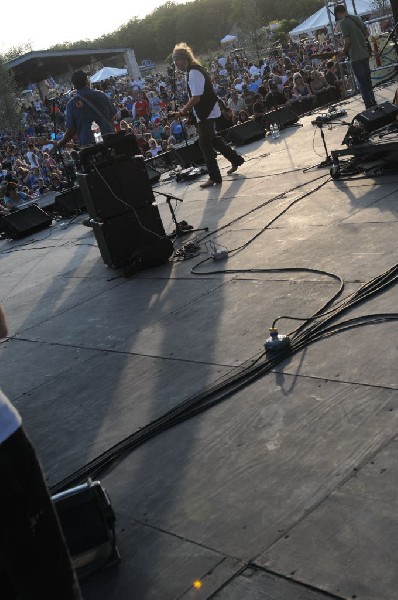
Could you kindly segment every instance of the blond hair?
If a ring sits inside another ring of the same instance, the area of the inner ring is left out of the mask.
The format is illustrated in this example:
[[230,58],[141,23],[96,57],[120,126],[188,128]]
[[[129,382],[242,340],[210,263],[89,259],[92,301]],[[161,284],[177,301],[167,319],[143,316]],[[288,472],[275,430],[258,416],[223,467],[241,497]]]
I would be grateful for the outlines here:
[[196,64],[200,65],[201,64],[195,57],[193,51],[186,43],[183,42],[178,44],[177,43],[172,52],[173,58],[177,55],[184,57],[188,62],[190,64]]

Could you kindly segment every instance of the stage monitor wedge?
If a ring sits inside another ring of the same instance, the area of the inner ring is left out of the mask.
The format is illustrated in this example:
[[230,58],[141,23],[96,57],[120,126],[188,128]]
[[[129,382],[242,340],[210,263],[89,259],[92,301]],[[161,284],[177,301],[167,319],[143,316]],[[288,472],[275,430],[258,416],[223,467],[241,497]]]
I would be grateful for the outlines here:
[[54,210],[60,214],[64,217],[69,217],[80,214],[85,212],[85,203],[80,189],[77,185],[73,187],[57,193],[55,197],[54,206]]
[[11,238],[14,239],[20,238],[48,227],[52,225],[52,219],[46,212],[39,208],[35,203],[31,205],[20,209],[7,215],[2,218],[2,225],[6,235]]
[[277,124],[280,129],[291,126],[295,125],[299,120],[299,116],[284,106],[280,108],[264,114],[264,122],[269,124]]
[[265,137],[265,132],[264,128],[254,121],[248,121],[241,124],[233,126],[227,130],[228,132],[229,139],[234,145],[239,146],[247,144],[256,141]]
[[190,140],[185,143],[181,143],[173,146],[171,150],[172,160],[180,165],[184,169],[197,165],[201,165],[205,163],[204,157],[200,148],[198,140]]

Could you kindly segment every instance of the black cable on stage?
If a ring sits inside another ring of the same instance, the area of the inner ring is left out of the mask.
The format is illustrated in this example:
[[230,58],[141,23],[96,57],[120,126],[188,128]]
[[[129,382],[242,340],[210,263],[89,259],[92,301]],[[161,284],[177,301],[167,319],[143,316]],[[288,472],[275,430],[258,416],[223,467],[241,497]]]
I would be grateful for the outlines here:
[[[229,227],[244,218],[277,200],[284,198],[288,193],[291,193],[303,187],[326,177],[330,180],[330,176],[328,172],[327,174],[323,174],[306,182],[297,185],[285,191],[278,194],[272,198],[266,200],[260,204],[253,208],[249,210],[221,226],[207,233],[198,239],[198,243],[202,242],[209,237]],[[304,195],[312,193],[318,189],[317,188]]]
[[198,414],[223,401],[263,376],[281,362],[307,346],[319,340],[355,327],[398,319],[397,313],[376,315],[370,315],[368,324],[365,317],[360,317],[326,327],[332,320],[357,304],[383,291],[398,280],[398,264],[394,267],[368,282],[343,303],[341,310],[330,316],[310,328],[293,337],[291,345],[272,355],[260,362],[265,353],[256,359],[253,364],[249,364],[238,373],[228,377],[184,401],[160,417],[118,443],[58,483],[51,487],[51,492],[56,493],[89,477],[94,477],[126,454],[160,433]]
[[[240,369],[238,373],[226,378],[182,402],[160,417],[118,443],[61,481],[51,487],[51,492],[56,493],[89,477],[94,477],[111,466],[111,464],[156,435],[220,403],[266,374],[278,364],[310,344],[329,336],[367,324],[373,324],[397,319],[396,313],[379,315],[370,315],[368,323],[365,316],[331,325],[333,321],[353,307],[386,289],[398,281],[398,264],[394,267],[368,282],[329,311],[324,312],[341,293],[344,286],[342,279],[337,275],[314,269],[256,269],[211,271],[211,273],[250,273],[306,271],[329,276],[341,282],[339,289],[330,300],[293,333],[291,344],[273,355],[260,354],[255,360],[245,362],[246,366]],[[273,201],[284,197],[288,193],[324,177],[323,175],[284,192],[267,201],[228,223],[202,237],[199,242],[222,230]]]

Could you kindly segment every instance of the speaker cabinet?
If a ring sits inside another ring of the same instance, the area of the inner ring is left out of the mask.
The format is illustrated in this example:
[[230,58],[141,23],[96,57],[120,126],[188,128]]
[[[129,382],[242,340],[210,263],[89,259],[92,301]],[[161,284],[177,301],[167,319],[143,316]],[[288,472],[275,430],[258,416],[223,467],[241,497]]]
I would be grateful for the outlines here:
[[35,203],[31,205],[20,209],[7,215],[2,218],[2,226],[7,236],[13,239],[19,238],[30,234],[48,227],[52,224],[52,219],[46,212],[39,208]]
[[115,529],[115,515],[108,495],[99,482],[89,480],[84,484],[60,493],[52,497],[53,501],[73,564],[79,578],[82,579],[95,572],[114,565],[121,560],[116,546]]
[[151,163],[152,163],[152,159],[149,159],[145,160],[145,165],[148,177],[151,184],[157,183],[160,179],[161,173],[154,168]]
[[295,113],[288,109],[284,107],[278,109],[264,114],[264,123],[273,124],[277,124],[280,129],[291,126],[298,122],[299,118]]
[[387,101],[383,103],[366,110],[361,113],[357,114],[355,118],[364,126],[365,130],[369,133],[386,126],[395,122],[398,114],[398,106]]
[[190,140],[186,143],[179,144],[174,146],[171,151],[172,155],[172,160],[180,165],[184,169],[189,167],[193,165],[203,164],[205,163],[203,155],[199,145],[199,141],[197,140],[194,141]]
[[161,244],[162,248],[166,246],[171,252],[163,259],[160,255],[158,264],[167,261],[173,250],[172,243],[166,237],[157,206],[148,206],[135,209],[124,215],[118,216],[100,223],[93,222],[93,229],[101,255],[105,264],[114,268],[130,265],[141,255],[150,257],[152,250],[155,256],[159,249],[160,240],[166,240],[170,244]]
[[151,205],[154,201],[154,197],[143,156],[135,156],[126,160],[107,163],[89,173],[78,173],[77,178],[88,213],[92,218],[103,220],[125,214],[130,210]]
[[263,128],[259,124],[254,121],[248,121],[241,124],[233,126],[228,130],[229,134],[229,140],[237,146],[247,144],[265,137],[265,133]]
[[67,189],[56,194],[54,204],[54,210],[63,216],[67,217],[79,214],[85,211],[85,205],[80,188],[78,186],[74,186],[73,188]]

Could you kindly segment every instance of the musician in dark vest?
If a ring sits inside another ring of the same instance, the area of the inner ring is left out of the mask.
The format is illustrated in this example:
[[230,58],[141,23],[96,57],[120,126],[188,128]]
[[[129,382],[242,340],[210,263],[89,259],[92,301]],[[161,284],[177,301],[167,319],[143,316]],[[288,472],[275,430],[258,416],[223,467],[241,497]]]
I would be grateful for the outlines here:
[[187,73],[187,80],[189,101],[179,111],[179,116],[186,116],[192,109],[196,119],[199,138],[199,144],[207,166],[209,178],[201,187],[205,188],[221,184],[222,178],[216,157],[216,150],[231,162],[231,168],[227,171],[228,175],[233,174],[244,161],[244,158],[229,146],[215,133],[215,122],[221,115],[218,99],[214,89],[209,75],[194,56],[192,49],[184,43],[176,44],[173,53],[173,59],[177,69]]

